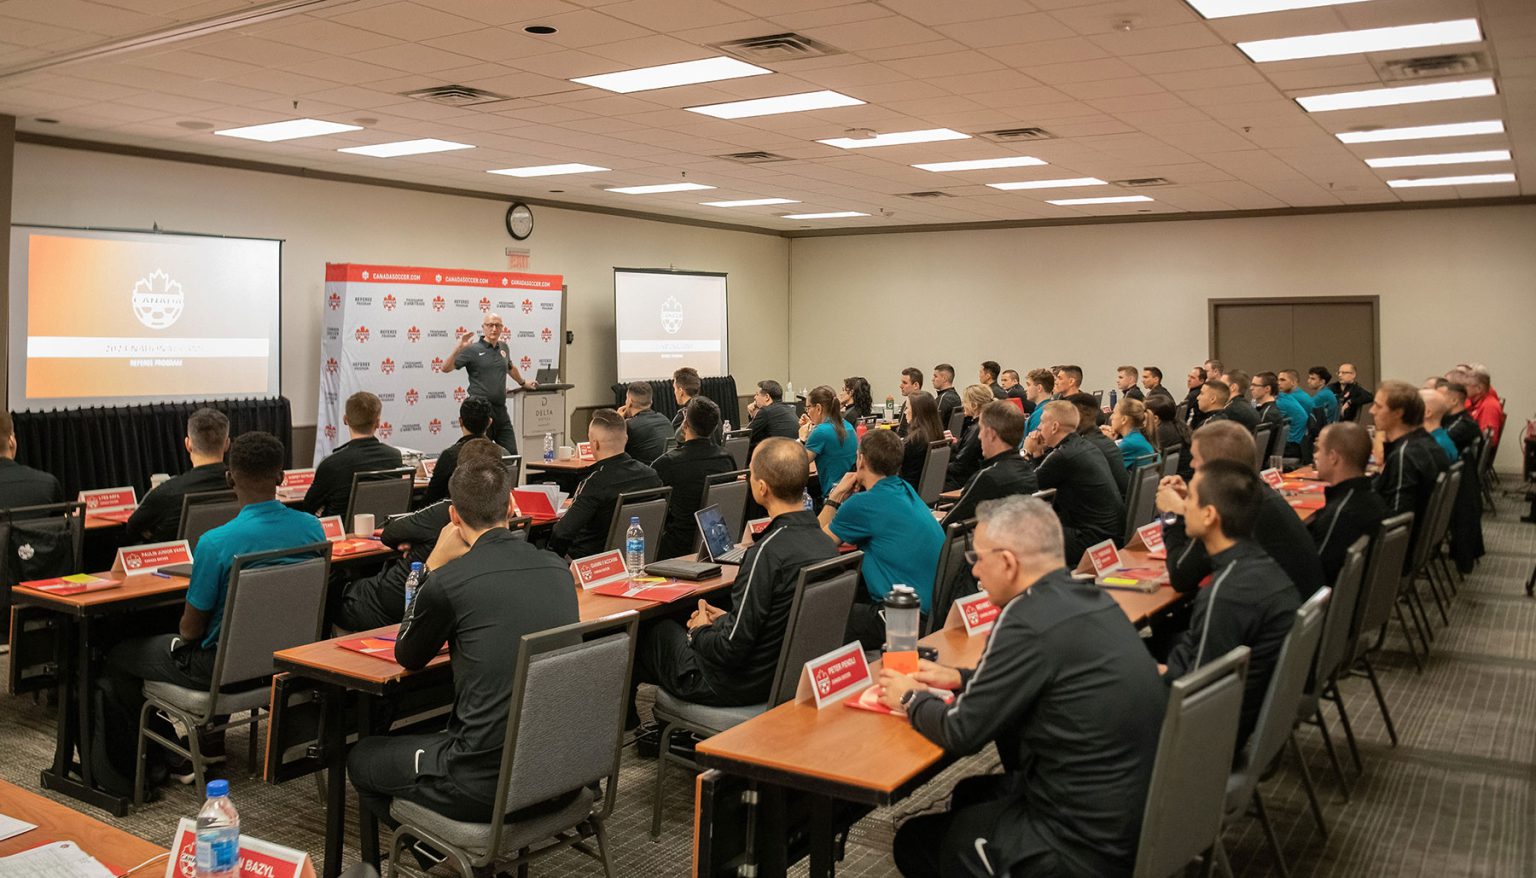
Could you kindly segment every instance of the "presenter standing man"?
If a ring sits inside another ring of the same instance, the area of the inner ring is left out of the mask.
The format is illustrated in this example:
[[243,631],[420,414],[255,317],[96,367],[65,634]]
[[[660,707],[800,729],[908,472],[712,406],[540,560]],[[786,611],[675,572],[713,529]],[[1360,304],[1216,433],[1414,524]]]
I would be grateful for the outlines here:
[[506,332],[504,320],[497,313],[486,313],[480,338],[477,342],[473,331],[465,332],[452,353],[440,369],[446,375],[462,367],[467,370],[469,382],[468,395],[484,398],[491,406],[492,422],[488,436],[512,454],[518,454],[517,440],[507,406],[507,379],[509,375],[523,389],[536,389],[537,381],[525,381],[513,361],[507,344],[502,339]]

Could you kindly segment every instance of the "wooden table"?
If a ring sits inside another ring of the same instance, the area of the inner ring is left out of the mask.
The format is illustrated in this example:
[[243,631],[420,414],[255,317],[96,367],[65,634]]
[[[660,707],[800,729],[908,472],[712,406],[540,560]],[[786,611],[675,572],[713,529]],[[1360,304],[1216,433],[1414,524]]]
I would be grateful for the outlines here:
[[[104,864],[116,874],[120,874],[157,856],[167,854],[167,850],[46,798],[0,780],[0,813],[34,824],[38,827],[0,842],[0,858],[42,845],[69,840]],[[163,864],[141,871],[142,876],[164,874]]]
[[[314,683],[323,701],[321,756],[327,774],[324,878],[334,878],[341,872],[346,814],[346,738],[352,731],[361,737],[386,731],[375,726],[378,704],[408,694],[443,687],[452,681],[448,654],[437,656],[420,671],[409,671],[394,662],[340,647],[341,640],[392,631],[392,626],[275,652],[274,662],[279,671]],[[587,592],[576,585],[580,621],[592,621],[631,611],[638,613],[642,621],[693,609],[697,599],[733,585],[739,567],[725,564],[719,577],[699,582],[693,594],[669,603],[613,597]],[[377,867],[379,861],[377,824],[372,815],[361,809],[358,817],[363,860]],[[347,726],[343,712],[348,701],[355,699],[358,719],[355,729]]]
[[562,492],[572,495],[576,486],[598,462],[577,457],[547,461],[540,458],[526,458],[523,465],[526,477],[530,478],[536,473],[541,474],[556,483]]

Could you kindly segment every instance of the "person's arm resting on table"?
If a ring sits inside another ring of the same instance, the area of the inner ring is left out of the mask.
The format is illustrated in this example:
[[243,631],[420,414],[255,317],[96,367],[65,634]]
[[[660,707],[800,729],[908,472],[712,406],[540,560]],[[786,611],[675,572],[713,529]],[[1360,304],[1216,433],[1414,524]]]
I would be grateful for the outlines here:
[[1049,682],[1050,669],[1035,638],[1017,638],[1017,642],[986,651],[983,671],[958,671],[958,678],[950,678],[962,686],[953,703],[947,706],[942,699],[925,692],[914,695],[906,708],[911,723],[915,729],[948,752],[963,755],[974,753],[997,738],[1004,727],[1017,722]]

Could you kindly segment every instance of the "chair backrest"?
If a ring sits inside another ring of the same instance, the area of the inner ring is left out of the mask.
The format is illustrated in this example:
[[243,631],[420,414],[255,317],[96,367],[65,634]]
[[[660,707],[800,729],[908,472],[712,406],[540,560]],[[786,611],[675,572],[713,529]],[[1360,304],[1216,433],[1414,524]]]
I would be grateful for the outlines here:
[[1400,589],[1400,581],[1410,542],[1414,513],[1406,512],[1383,520],[1372,540],[1362,584],[1362,592],[1357,602],[1353,632],[1354,642],[1350,652],[1351,666],[1369,647],[1367,634],[1380,628],[1390,620]]
[[952,446],[943,439],[929,443],[924,463],[918,482],[917,492],[921,501],[930,506],[939,501],[952,453]]
[[1155,513],[1155,502],[1158,484],[1162,476],[1161,465],[1158,461],[1138,466],[1131,472],[1121,544],[1127,543],[1135,536],[1137,528],[1152,521]]
[[962,408],[956,408],[952,413],[946,426],[946,428],[958,443],[963,438],[963,434],[965,415]]
[[503,454],[501,458],[502,463],[508,474],[510,479],[509,483],[511,487],[516,487],[520,482],[523,458],[520,454]]
[[1101,407],[1103,406],[1104,391],[1101,389],[1092,391],[1092,394],[1097,404]]
[[[9,588],[19,582],[81,573],[84,565],[83,555],[85,503],[76,501],[62,503],[0,509],[0,586],[4,600],[0,604],[0,612],[9,605]],[[7,623],[0,619],[0,630]],[[30,551],[22,551],[23,546],[30,547]]]
[[656,560],[661,535],[664,529],[668,504],[671,492],[671,487],[654,488],[622,493],[618,496],[605,550],[624,550],[626,533],[631,517],[639,517],[641,526],[646,536],[645,545],[645,562],[649,563]]
[[[700,510],[714,504],[719,506],[729,534],[736,540],[744,532],[747,503],[750,496],[750,486],[748,480],[749,470],[745,469],[707,476],[699,506]],[[696,553],[702,550],[702,534],[695,534],[694,549]]]
[[177,532],[177,539],[186,539],[194,551],[201,536],[209,530],[226,524],[239,514],[240,504],[233,490],[197,492],[184,494]]
[[1332,586],[1333,592],[1324,623],[1313,677],[1319,687],[1342,671],[1349,653],[1354,620],[1361,595],[1371,537],[1362,535],[1347,550],[1344,562]]
[[1320,589],[1297,609],[1294,623],[1281,648],[1253,731],[1245,745],[1241,767],[1233,775],[1240,779],[1237,788],[1229,784],[1228,803],[1240,802],[1246,807],[1260,776],[1273,762],[1292,734],[1299,705],[1320,641],[1324,616],[1332,589],[1325,587]]
[[1418,572],[1427,563],[1438,547],[1441,535],[1436,535],[1435,530],[1439,525],[1442,507],[1448,509],[1447,500],[1453,500],[1448,491],[1450,485],[1447,472],[1442,472],[1437,475],[1428,501],[1425,507],[1425,518],[1417,529],[1416,538],[1411,547],[1411,572]]
[[1284,456],[1285,447],[1287,439],[1288,432],[1285,426],[1288,422],[1282,422],[1273,426],[1270,445],[1268,451],[1269,456]]
[[1173,444],[1163,448],[1160,471],[1160,475],[1164,477],[1178,474],[1183,452],[1183,444]]
[[1188,422],[1189,402],[1181,402],[1176,405],[1176,411],[1175,415],[1178,420]]
[[843,646],[847,620],[859,582],[859,572],[864,553],[857,551],[803,567],[798,577],[770,694],[770,707],[794,699],[803,666],[807,661]]
[[732,457],[738,470],[747,469],[749,465],[750,435],[749,430],[738,430],[724,435],[724,448]]
[[321,636],[330,565],[330,543],[323,542],[236,556],[231,565],[210,690],[214,697],[211,713],[217,713],[218,694],[221,688],[257,681],[274,673],[273,652],[314,642]]
[[408,467],[354,473],[346,513],[343,520],[344,529],[351,530],[355,515],[373,513],[376,522],[382,522],[391,516],[409,511],[411,496],[414,486],[415,469]]
[[506,814],[605,780],[605,811],[611,810],[616,789],[639,617],[632,611],[611,617],[523,635],[515,668],[496,796],[503,805],[493,816],[489,857],[492,862],[500,849],[502,825]]
[[972,518],[961,522],[952,523],[946,528],[945,539],[941,547],[936,569],[932,602],[926,628],[922,633],[926,635],[940,629],[944,626],[951,606],[955,600],[975,592],[976,584],[965,564],[964,555],[979,519]]
[[1193,858],[1209,850],[1221,832],[1224,816],[1225,790],[1235,750],[1250,649],[1241,646],[1172,682],[1147,795],[1134,872],[1135,878],[1161,878],[1180,873]]
[[1259,424],[1255,431],[1255,469],[1261,471],[1267,468],[1267,462],[1271,449],[1274,432],[1274,424],[1266,422]]
[[1438,498],[1439,502],[1433,509],[1434,517],[1430,527],[1433,543],[1430,549],[1432,556],[1447,537],[1465,473],[1465,463],[1459,459],[1452,462],[1445,473],[1445,490],[1442,496]]

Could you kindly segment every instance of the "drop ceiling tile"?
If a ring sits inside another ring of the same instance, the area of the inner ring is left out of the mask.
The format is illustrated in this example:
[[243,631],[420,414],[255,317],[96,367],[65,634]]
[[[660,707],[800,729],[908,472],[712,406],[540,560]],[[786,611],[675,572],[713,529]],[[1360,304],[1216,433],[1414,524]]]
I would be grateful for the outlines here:
[[1128,31],[1115,30],[1108,33],[1091,35],[1090,40],[1112,54],[1122,57],[1129,57],[1219,46],[1226,46],[1225,42],[1202,23],[1190,23],[1176,26],[1149,28],[1137,27]]
[[347,54],[400,44],[395,38],[328,20],[306,16],[296,16],[292,18],[261,26],[257,31],[260,37],[272,42],[335,54]]
[[958,52],[950,52],[921,57],[886,61],[885,66],[910,76],[924,79],[942,76],[984,73],[1003,70],[1004,64],[979,52],[967,50]]
[[1119,59],[1108,58],[1104,59],[1037,66],[1023,66],[1022,71],[1049,85],[1060,85],[1069,83],[1132,77],[1137,75],[1137,71]]
[[613,61],[583,51],[573,50],[563,50],[544,54],[508,59],[504,63],[525,71],[554,78],[567,80],[577,77],[593,75],[613,71]]
[[1201,23],[1202,19],[1180,0],[1143,0],[1135,4],[1120,2],[1101,3],[1053,10],[1050,15],[1079,34],[1102,34],[1118,31],[1128,21],[1134,30],[1159,29],[1175,25]]
[[1246,56],[1231,46],[1217,46],[1153,54],[1132,56],[1125,59],[1128,64],[1145,74],[1173,73],[1243,66],[1251,66]]
[[653,31],[592,10],[579,10],[571,12],[515,22],[516,25],[537,24],[558,28],[556,33],[540,38],[567,48],[580,48],[648,36]]
[[789,8],[764,11],[753,5],[749,7],[737,2],[732,4],[773,22],[785,30],[802,31],[812,28],[819,28],[892,17],[894,13],[874,3],[859,1],[848,3],[825,3],[817,2],[800,4],[792,3],[781,4]]
[[477,30],[483,28],[483,23],[437,10],[425,5],[409,2],[396,2],[336,16],[334,21],[403,40],[417,41]]
[[1281,96],[1273,86],[1263,83],[1251,83],[1239,85],[1221,85],[1204,88],[1186,89],[1177,93],[1191,105],[1196,107],[1270,100]]
[[330,57],[286,66],[287,69],[298,74],[343,84],[366,83],[398,78],[402,74],[400,70],[381,66],[343,57]]
[[919,23],[932,26],[999,18],[1010,16],[1030,7],[1029,3],[1022,0],[969,0],[965,2],[939,3],[928,0],[884,0],[882,5]]
[[1251,148],[1253,144],[1227,127],[1215,121],[1149,126],[1143,129],[1169,145],[1200,155],[1212,152],[1239,151]]
[[858,54],[867,60],[886,61],[899,59],[916,58],[962,51],[966,48],[960,44],[948,39],[940,39],[927,42],[864,50]]
[[1188,120],[1201,120],[1208,118],[1200,111],[1190,107],[1176,95],[1164,92],[1156,94],[1142,94],[1119,97],[1109,97],[1086,100],[1088,104],[1098,110],[1116,116],[1122,120],[1134,124],[1133,119],[1141,119],[1149,122],[1158,119],[1173,121],[1170,114],[1177,114]]
[[1060,90],[1073,97],[1084,100],[1099,98],[1124,97],[1139,95],[1156,95],[1165,93],[1165,89],[1147,77],[1127,77],[1125,78],[1096,80],[1085,82],[1064,83],[1059,85]]
[[815,39],[821,40],[846,51],[863,52],[868,50],[908,45],[939,39],[942,35],[933,30],[904,18],[887,17],[853,23],[803,29],[802,33]]
[[365,110],[397,103],[401,100],[400,95],[356,86],[340,86],[309,93],[306,97],[319,101],[339,104]]
[[427,74],[464,67],[475,63],[475,58],[420,44],[407,44],[357,53],[350,57],[356,60],[414,73]]
[[436,49],[453,53],[461,57],[486,61],[508,61],[542,59],[562,52],[560,46],[505,28],[491,27],[425,40],[424,44]]
[[1110,57],[1108,53],[1085,38],[1073,37],[1033,43],[998,46],[983,50],[986,54],[1014,67],[1023,67],[1091,60]]
[[48,94],[82,98],[91,101],[122,100],[143,94],[139,89],[113,83],[73,78],[65,76],[33,76],[22,80],[27,86]]
[[1025,107],[1067,102],[1071,99],[1059,90],[1043,86],[1030,88],[1010,89],[1005,91],[989,92],[967,95],[972,100],[987,107]]
[[963,23],[937,26],[934,30],[965,45],[976,48],[983,48],[1035,42],[1073,37],[1075,32],[1049,15],[1037,13],[1007,16]]
[[714,0],[630,0],[603,7],[602,13],[663,33],[690,27],[727,23],[750,18],[750,14]]
[[167,114],[176,114],[199,118],[204,113],[221,105],[217,103],[183,96],[151,92],[142,92],[131,96],[115,99],[124,105]]
[[559,0],[518,0],[514,3],[509,3],[504,0],[431,0],[432,7],[445,12],[487,24],[498,25],[556,15],[580,10],[578,6]]
[[[1354,58],[1341,65],[1287,70],[1265,70],[1267,77],[1277,88],[1287,91],[1299,91],[1312,89],[1342,87],[1376,87],[1382,84],[1379,75],[1371,63],[1358,58]],[[1250,70],[1257,69],[1250,66]]]
[[571,91],[574,87],[568,82],[527,73],[510,72],[497,76],[486,76],[463,80],[461,84],[497,93],[519,98],[538,97]]
[[1267,80],[1253,66],[1244,66],[1220,68],[1219,73],[1208,70],[1158,74],[1153,74],[1148,77],[1170,91],[1181,91],[1206,88],[1217,82],[1223,85],[1230,86],[1249,84],[1264,84]]

